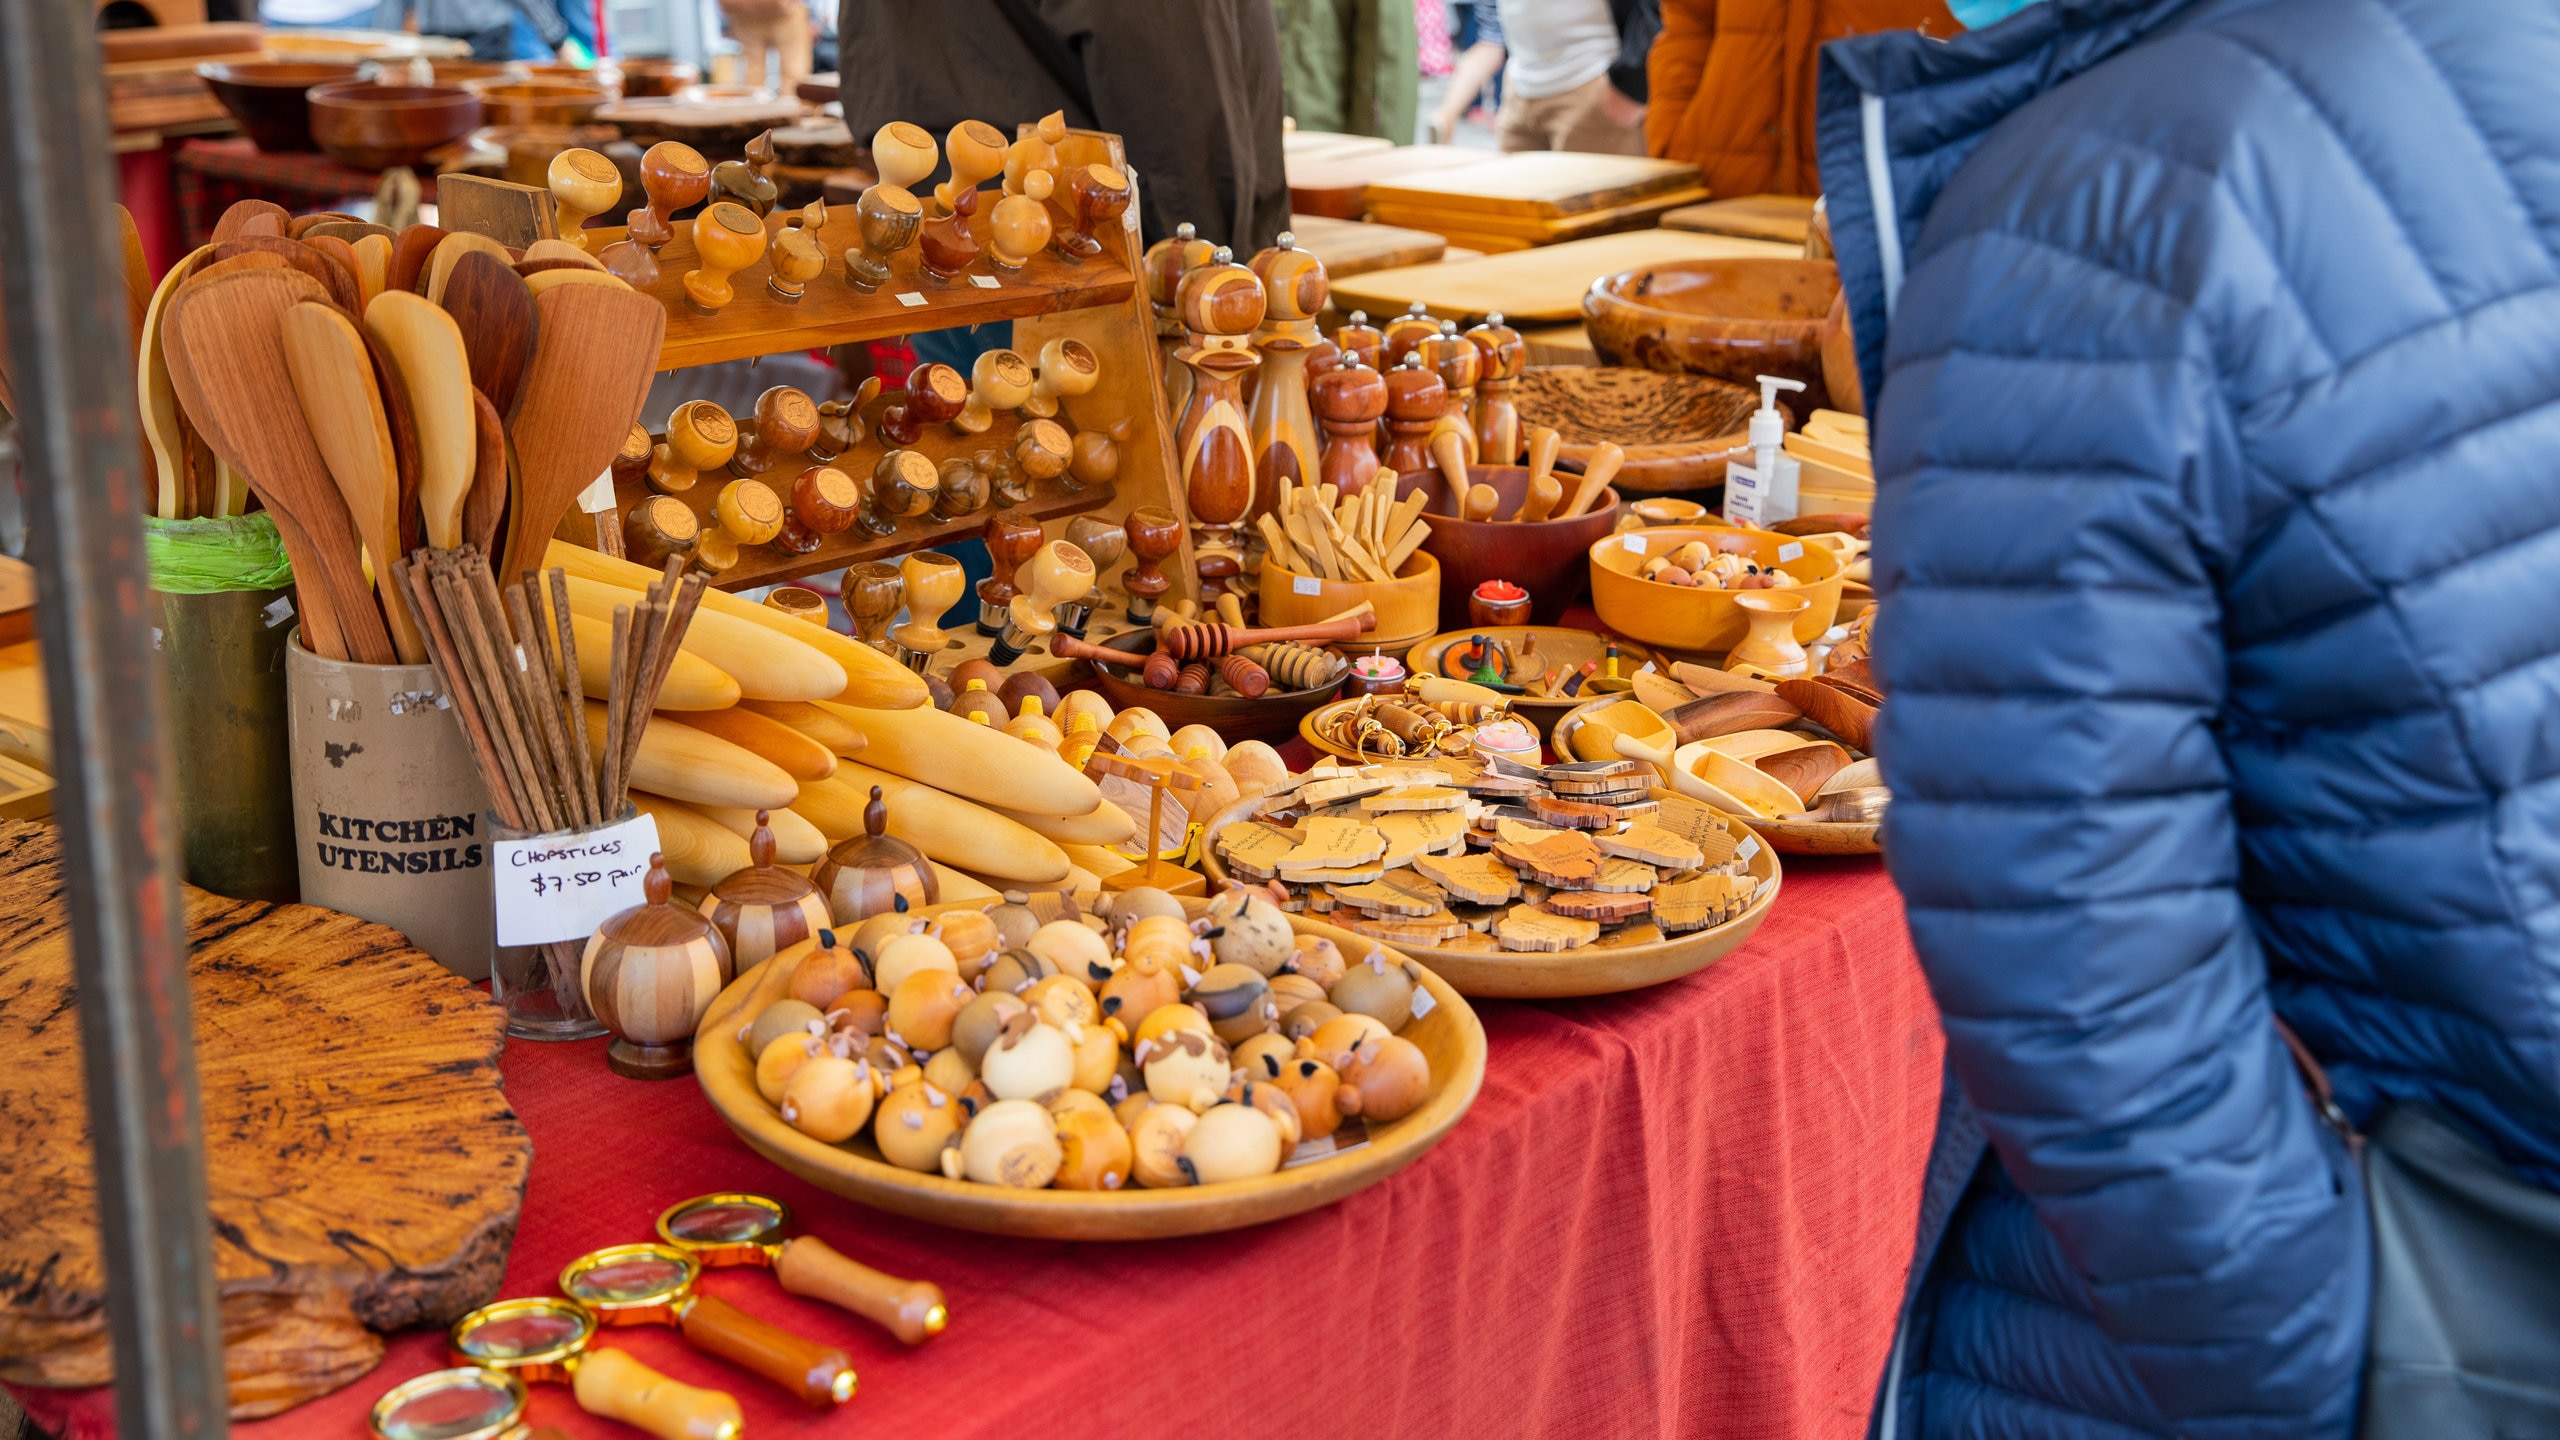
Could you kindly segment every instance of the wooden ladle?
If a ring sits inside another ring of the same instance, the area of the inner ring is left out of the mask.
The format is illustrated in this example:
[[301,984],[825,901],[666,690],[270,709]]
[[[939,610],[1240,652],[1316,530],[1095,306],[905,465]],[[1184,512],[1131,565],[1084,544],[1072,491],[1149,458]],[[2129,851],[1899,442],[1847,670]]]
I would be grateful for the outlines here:
[[386,591],[392,584],[390,565],[399,555],[399,480],[389,426],[364,340],[351,321],[331,306],[307,303],[294,306],[283,317],[282,332],[288,369],[307,424],[349,510],[370,557],[376,591],[381,593],[395,647],[404,663],[423,663],[428,657],[407,603]]
[[539,564],[549,540],[579,493],[607,470],[644,405],[666,325],[666,308],[656,297],[618,285],[569,284],[539,295],[539,339],[512,429],[517,475],[503,578]]

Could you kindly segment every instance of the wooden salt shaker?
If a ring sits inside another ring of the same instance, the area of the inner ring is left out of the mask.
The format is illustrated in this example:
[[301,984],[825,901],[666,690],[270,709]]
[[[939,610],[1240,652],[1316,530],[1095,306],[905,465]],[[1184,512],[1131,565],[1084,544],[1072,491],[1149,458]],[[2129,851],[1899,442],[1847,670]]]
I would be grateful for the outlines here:
[[706,916],[671,903],[672,885],[661,854],[652,853],[644,886],[646,903],[620,911],[604,921],[585,945],[581,986],[594,1015],[616,1038],[607,1053],[613,1072],[634,1079],[672,1079],[693,1071],[692,1039],[700,1019],[734,973],[731,953],[721,933]]

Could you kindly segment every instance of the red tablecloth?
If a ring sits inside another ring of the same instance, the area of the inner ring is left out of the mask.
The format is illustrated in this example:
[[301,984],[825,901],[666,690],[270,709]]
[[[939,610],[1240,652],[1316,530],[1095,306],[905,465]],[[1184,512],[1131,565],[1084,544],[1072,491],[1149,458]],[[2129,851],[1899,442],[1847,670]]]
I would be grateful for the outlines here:
[[[664,1205],[714,1188],[762,1188],[790,1202],[804,1227],[868,1264],[940,1282],[952,1303],[952,1330],[913,1352],[849,1316],[787,1296],[761,1271],[715,1271],[707,1287],[760,1315],[843,1346],[855,1357],[863,1389],[841,1415],[814,1415],[769,1385],[688,1351],[667,1330],[618,1330],[608,1340],[680,1379],[733,1391],[755,1436],[1057,1437],[1173,1433],[1229,1437],[1618,1436],[1852,1437],[1861,1431],[1900,1297],[1937,1098],[1941,1040],[1892,887],[1877,862],[1797,860],[1771,917],[1748,947],[1696,976],[1648,991],[1590,1001],[1479,1004],[1490,1042],[1490,1069],[1475,1107],[1437,1149],[1397,1177],[1330,1209],[1253,1230],[1156,1244],[1067,1244],[987,1238],[878,1215],[788,1178],[737,1142],[690,1082],[644,1084],[611,1076],[596,1044],[509,1046],[503,1072],[537,1152],[505,1294],[546,1293],[563,1262],[595,1246],[645,1238]],[[442,1364],[441,1336],[412,1332],[366,1380],[272,1420],[233,1427],[243,1440],[360,1436],[369,1403],[394,1381]],[[99,1440],[113,1432],[109,1391],[18,1391],[33,1420],[67,1440]],[[537,1386],[532,1417],[584,1438],[638,1433],[577,1412],[561,1388]]]

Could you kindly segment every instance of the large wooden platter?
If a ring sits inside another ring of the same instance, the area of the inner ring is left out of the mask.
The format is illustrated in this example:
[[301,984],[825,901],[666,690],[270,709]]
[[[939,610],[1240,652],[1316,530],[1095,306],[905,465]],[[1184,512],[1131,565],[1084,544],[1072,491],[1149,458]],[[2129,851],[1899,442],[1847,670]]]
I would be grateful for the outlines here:
[[[1179,1189],[1092,1192],[1008,1189],[906,1170],[884,1161],[866,1136],[844,1146],[826,1145],[788,1126],[756,1090],[752,1063],[736,1033],[745,1019],[785,992],[796,959],[777,956],[741,975],[715,1001],[696,1034],[697,1077],[712,1105],[751,1148],[811,1184],[874,1208],[958,1229],[1054,1240],[1147,1240],[1241,1229],[1328,1205],[1390,1177],[1435,1145],[1469,1109],[1483,1081],[1487,1049],[1482,1024],[1451,982],[1426,970],[1422,980],[1437,1005],[1400,1033],[1424,1050],[1432,1069],[1432,1090],[1419,1110],[1372,1131],[1363,1145],[1261,1178]],[[1348,953],[1366,954],[1374,942],[1295,916],[1298,929],[1335,939]]]
[[1614,484],[1624,489],[1649,493],[1675,492],[1722,484],[1730,451],[1748,441],[1748,417],[1760,404],[1755,391],[1713,377],[1662,373],[1629,366],[1531,365],[1514,391],[1524,425],[1543,425],[1559,431],[1558,465],[1577,472],[1586,467],[1599,441],[1614,441],[1624,449],[1624,460]]
[[1489,217],[1557,219],[1622,205],[1653,195],[1699,187],[1700,171],[1685,162],[1644,157],[1571,152],[1536,151],[1507,153],[1438,170],[1411,173],[1370,183],[1365,194],[1369,205],[1439,212],[1468,212]]
[[1425,144],[1392,147],[1369,151],[1332,151],[1289,155],[1286,167],[1294,211],[1346,220],[1358,220],[1365,210],[1365,192],[1370,184],[1403,176],[1495,161],[1497,153],[1446,145]]
[[1641,230],[1572,241],[1473,260],[1384,270],[1349,278],[1332,286],[1331,305],[1340,312],[1363,308],[1373,317],[1398,315],[1418,300],[1435,316],[1470,325],[1499,310],[1513,325],[1580,322],[1583,296],[1595,278],[1625,270],[1678,260],[1748,257],[1800,258],[1800,248],[1762,241],[1658,230]]

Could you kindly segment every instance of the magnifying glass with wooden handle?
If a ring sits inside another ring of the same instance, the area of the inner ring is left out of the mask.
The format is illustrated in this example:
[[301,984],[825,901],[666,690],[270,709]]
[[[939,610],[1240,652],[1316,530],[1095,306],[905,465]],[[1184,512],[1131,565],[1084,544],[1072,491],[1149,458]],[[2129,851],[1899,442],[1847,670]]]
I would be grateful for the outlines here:
[[706,1268],[754,1265],[772,1269],[786,1292],[832,1304],[877,1323],[908,1345],[920,1345],[947,1327],[948,1309],[942,1290],[930,1282],[902,1279],[861,1265],[813,1236],[786,1236],[791,1213],[783,1202],[749,1192],[718,1192],[671,1205],[657,1220],[657,1232],[666,1242],[689,1253]]
[[560,1274],[560,1289],[608,1327],[661,1323],[678,1329],[688,1344],[771,1380],[816,1408],[851,1400],[858,1380],[845,1351],[809,1340],[747,1314],[719,1298],[694,1291],[703,1266],[683,1250],[663,1243],[612,1246],[573,1260]]
[[[567,1383],[582,1410],[626,1423],[663,1440],[739,1440],[744,1418],[736,1400],[725,1393],[688,1386],[656,1372],[620,1350],[589,1348],[598,1328],[595,1315],[571,1300],[549,1296],[499,1301],[463,1316],[448,1332],[448,1358],[457,1367],[404,1383],[377,1401],[372,1417],[374,1433],[386,1440],[514,1440],[527,1381]],[[524,1440],[557,1440],[558,1430],[526,1431]],[[498,1386],[473,1378],[483,1374],[508,1383]]]

